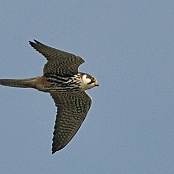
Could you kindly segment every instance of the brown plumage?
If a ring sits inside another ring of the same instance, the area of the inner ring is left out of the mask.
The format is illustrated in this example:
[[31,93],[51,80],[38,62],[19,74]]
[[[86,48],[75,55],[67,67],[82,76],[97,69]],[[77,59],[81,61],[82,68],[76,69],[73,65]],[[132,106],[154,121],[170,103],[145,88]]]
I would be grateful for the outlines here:
[[43,70],[43,76],[33,77],[35,78],[19,79],[0,79],[0,84],[6,86],[25,88],[34,88],[41,91],[45,92],[49,92],[53,99],[56,105],[57,109],[57,114],[54,129],[53,135],[52,154],[66,146],[76,133],[84,120],[91,105],[91,99],[84,90],[89,89],[95,86],[99,86],[97,80],[93,77],[87,74],[78,72],[78,68],[84,61],[81,57],[47,46],[35,40],[35,42],[29,42],[31,46],[43,55],[47,60]]
[[57,115],[55,123],[53,140],[52,153],[63,148],[73,137],[80,127],[86,116],[91,104],[91,99],[85,92],[81,91],[76,91],[78,92],[64,92],[60,93],[54,92],[50,92],[51,95],[55,102],[58,109],[57,111]]
[[46,74],[58,74],[63,76],[72,75],[76,74],[78,72],[78,68],[84,61],[82,58],[73,54],[62,51],[45,45],[35,40],[34,39],[35,43],[30,41],[30,45],[45,57],[48,61],[45,65],[44,68],[43,73]]

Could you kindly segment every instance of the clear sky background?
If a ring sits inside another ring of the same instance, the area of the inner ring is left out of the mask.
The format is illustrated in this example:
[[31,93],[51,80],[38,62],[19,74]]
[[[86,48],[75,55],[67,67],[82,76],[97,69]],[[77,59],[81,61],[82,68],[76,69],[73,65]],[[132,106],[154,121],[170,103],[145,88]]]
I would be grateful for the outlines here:
[[90,73],[98,79],[100,86],[87,91],[93,98],[93,104],[84,123],[76,135],[66,147],[52,156],[51,152],[52,136],[56,112],[56,108],[49,94],[30,89],[0,87],[0,173],[5,174],[46,174],[50,173],[83,174],[158,174],[173,174],[174,170],[174,46],[174,1],[170,0],[131,0],[92,0],[84,1],[80,0],[24,1],[20,0],[12,1],[0,1],[0,78],[17,78],[34,77],[42,74],[42,69],[46,59],[29,46],[28,41],[36,39],[46,44],[75,54],[84,58],[86,62],[80,66],[80,71]]

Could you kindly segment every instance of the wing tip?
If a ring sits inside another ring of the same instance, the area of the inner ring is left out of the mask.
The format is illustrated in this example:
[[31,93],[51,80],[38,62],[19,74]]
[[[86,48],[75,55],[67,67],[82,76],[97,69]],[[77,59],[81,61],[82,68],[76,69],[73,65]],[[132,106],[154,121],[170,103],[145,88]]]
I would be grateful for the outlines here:
[[52,149],[52,154],[55,154],[56,151],[53,151]]
[[34,42],[33,41],[29,41],[29,43],[32,47],[37,44],[42,45],[42,43],[35,39],[34,40],[33,38]]
[[52,154],[53,154],[58,151],[64,148],[66,146],[62,146],[58,148],[53,146],[52,147]]

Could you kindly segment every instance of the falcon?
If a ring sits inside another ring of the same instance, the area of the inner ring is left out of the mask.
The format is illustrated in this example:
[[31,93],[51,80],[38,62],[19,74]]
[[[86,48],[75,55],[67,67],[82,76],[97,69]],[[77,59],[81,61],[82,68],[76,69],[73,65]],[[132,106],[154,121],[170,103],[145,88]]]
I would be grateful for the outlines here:
[[52,154],[60,150],[66,146],[71,140],[74,136],[80,127],[84,120],[90,108],[92,99],[90,97],[85,91],[96,86],[100,86],[96,78],[86,73],[78,72],[78,68],[84,61],[82,58],[73,54],[56,49],[48,46],[36,40],[32,41],[29,41],[29,43],[34,49],[40,53],[47,59],[47,63],[45,65],[43,69],[43,75],[38,77],[22,79],[0,79],[0,85],[23,88],[33,88],[41,91],[50,93],[50,94],[54,101],[57,108],[57,112],[54,129],[53,136],[52,150]]

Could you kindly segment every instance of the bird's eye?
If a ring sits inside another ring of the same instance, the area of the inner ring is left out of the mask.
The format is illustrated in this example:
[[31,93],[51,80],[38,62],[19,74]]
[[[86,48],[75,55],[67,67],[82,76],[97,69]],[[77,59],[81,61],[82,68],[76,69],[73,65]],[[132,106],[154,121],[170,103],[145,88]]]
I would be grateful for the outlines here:
[[90,79],[91,81],[87,84],[91,84],[95,82],[95,80],[92,76]]

